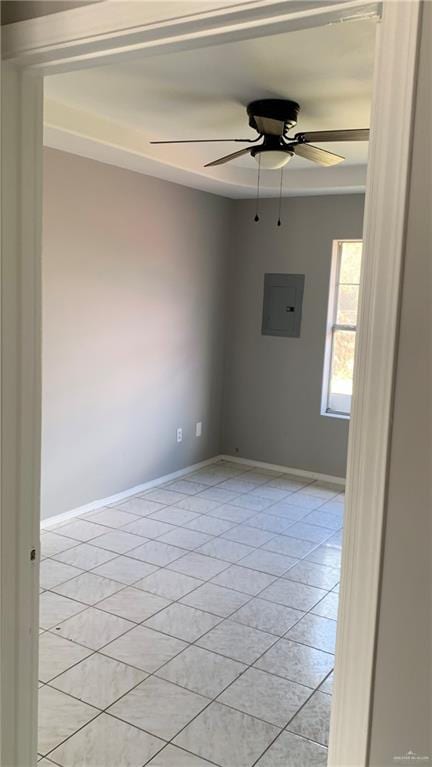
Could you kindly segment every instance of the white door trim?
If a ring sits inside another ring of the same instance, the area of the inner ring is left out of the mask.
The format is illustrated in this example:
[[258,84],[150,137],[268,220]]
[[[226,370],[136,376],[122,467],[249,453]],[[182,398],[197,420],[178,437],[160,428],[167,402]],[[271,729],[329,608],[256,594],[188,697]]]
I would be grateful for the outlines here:
[[[322,0],[254,0],[227,3],[221,0],[219,9],[172,17],[163,14],[163,2],[160,2],[162,18],[150,17],[145,2],[108,2],[102,10],[96,4],[10,25],[4,30],[3,57],[26,67],[31,66],[47,74],[108,63],[121,56],[150,55],[164,51],[168,52],[225,43],[255,37],[377,16],[381,5],[378,0],[337,0],[327,3]],[[185,4],[179,1],[179,8]]]
[[[37,569],[29,559],[39,524],[40,402],[40,252],[42,116],[42,74],[103,63],[122,57],[207,45],[375,14],[379,5],[361,0],[333,3],[261,0],[179,19],[143,20],[143,3],[127,3],[128,11],[118,12],[119,3],[102,3],[4,28],[4,53],[10,64],[4,69],[2,86],[9,109],[2,109],[2,141],[9,137],[7,162],[3,162],[2,173],[2,422],[1,603],[0,661],[2,680],[0,695],[0,760],[3,767],[29,767],[35,760],[37,640]],[[357,345],[356,381],[349,451],[347,520],[344,545],[342,589],[329,758],[329,767],[366,767],[371,708],[372,663],[374,655],[392,392],[409,164],[409,127],[404,119],[394,119],[410,113],[413,101],[418,33],[419,0],[395,2],[385,0],[375,77],[374,105],[366,201],[363,289]]]
[[[378,600],[382,558],[382,541],[388,461],[392,401],[395,369],[395,348],[397,332],[411,152],[412,117],[414,105],[417,50],[419,35],[419,4],[415,2],[389,2],[384,4],[383,19],[379,27],[371,124],[373,138],[370,147],[365,210],[361,298],[359,312],[347,475],[346,514],[343,548],[341,587],[337,639],[335,680],[328,763],[333,767],[367,765]],[[407,115],[406,123],[394,133],[395,117],[397,113]]]
[[1,139],[2,143],[1,188],[2,213],[1,226],[1,474],[0,577],[0,763],[3,767],[28,766],[36,752],[38,614],[39,594],[39,536],[41,369],[40,298],[40,241],[42,208],[41,166],[42,128],[42,81],[23,71],[17,70],[5,64],[2,70]]

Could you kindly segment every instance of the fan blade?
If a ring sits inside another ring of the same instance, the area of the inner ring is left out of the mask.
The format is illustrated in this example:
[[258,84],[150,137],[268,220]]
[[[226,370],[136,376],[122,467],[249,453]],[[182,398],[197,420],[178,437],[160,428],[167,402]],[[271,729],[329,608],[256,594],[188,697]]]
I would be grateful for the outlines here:
[[222,157],[216,160],[206,164],[204,167],[210,167],[226,163],[237,157],[247,154],[251,151],[250,148],[245,148],[238,151]]
[[314,131],[295,134],[295,138],[307,142],[312,141],[320,143],[321,142],[333,142],[356,141],[367,141],[369,138],[369,129],[349,129],[347,130]]
[[292,147],[294,153],[306,159],[317,163],[323,166],[331,166],[342,162],[345,158],[309,144],[303,144],[301,143]]
[[269,135],[282,136],[284,132],[285,127],[285,123],[281,121],[271,118],[258,116],[254,115],[253,118],[257,129],[260,134],[265,134]]
[[190,143],[199,143],[222,142],[235,142],[250,143],[254,143],[260,139],[257,137],[253,139],[240,139],[236,138],[232,139],[231,138],[217,139],[205,139],[193,140],[195,139],[187,140],[166,140],[150,141],[149,144],[167,144]]

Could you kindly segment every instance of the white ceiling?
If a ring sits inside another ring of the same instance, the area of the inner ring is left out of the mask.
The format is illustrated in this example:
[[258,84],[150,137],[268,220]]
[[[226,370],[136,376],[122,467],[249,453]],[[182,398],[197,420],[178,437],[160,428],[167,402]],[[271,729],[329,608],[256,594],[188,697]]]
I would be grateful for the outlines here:
[[[138,59],[113,66],[88,69],[46,78],[46,143],[191,186],[231,197],[246,197],[255,195],[257,167],[252,157],[244,157],[226,165],[204,169],[204,163],[240,148],[239,143],[157,146],[148,144],[149,139],[252,137],[257,135],[247,124],[246,105],[251,100],[268,97],[294,99],[302,106],[297,130],[307,130],[369,127],[376,21],[369,20],[334,25],[200,49]],[[322,168],[296,156],[285,171],[286,194],[310,194],[335,191],[359,191],[364,185],[368,144],[360,143],[326,144],[325,148],[345,156],[345,162],[333,168]],[[263,173],[263,195],[271,196],[279,191],[279,174],[273,170]]]

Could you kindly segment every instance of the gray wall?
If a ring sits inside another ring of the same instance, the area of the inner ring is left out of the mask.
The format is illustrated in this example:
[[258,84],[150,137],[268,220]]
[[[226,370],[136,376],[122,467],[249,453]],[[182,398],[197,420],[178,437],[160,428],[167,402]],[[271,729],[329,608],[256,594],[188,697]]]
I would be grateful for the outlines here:
[[[220,442],[226,266],[229,203],[222,198],[53,150],[45,150],[43,257],[43,404],[42,513],[47,517],[118,492],[219,453]],[[203,437],[195,438],[195,421],[203,421]],[[183,444],[176,444],[176,427],[184,427]]]
[[407,765],[409,760],[393,760],[412,750],[420,757],[429,757],[429,762],[417,760],[417,764],[432,764],[432,690],[431,669],[432,641],[431,632],[432,578],[430,550],[431,541],[432,475],[432,318],[431,303],[432,281],[431,258],[432,251],[431,194],[432,168],[430,138],[432,131],[432,3],[425,3],[415,122],[414,147],[399,339],[385,539],[374,691],[370,767],[389,767],[395,764]]
[[[283,204],[283,225],[277,228],[277,200],[264,200],[261,204],[261,221],[254,223],[255,205],[253,201],[234,201],[231,222],[231,235],[229,307],[224,395],[224,415],[223,444],[224,452],[234,454],[237,447],[240,456],[338,476],[345,476],[348,430],[349,421],[320,415],[321,394],[332,241],[339,238],[361,238],[364,201],[363,195],[286,198]],[[305,273],[305,286],[301,338],[280,338],[261,335],[261,323],[264,276],[266,272]]]

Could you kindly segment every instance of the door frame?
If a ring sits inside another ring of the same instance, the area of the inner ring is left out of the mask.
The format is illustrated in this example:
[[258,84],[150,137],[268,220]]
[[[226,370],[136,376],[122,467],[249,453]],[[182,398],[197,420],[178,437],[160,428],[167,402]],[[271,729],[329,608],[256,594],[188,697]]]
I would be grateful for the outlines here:
[[110,63],[135,56],[182,50],[379,15],[365,209],[363,266],[348,458],[346,512],[328,767],[367,767],[373,678],[392,401],[410,161],[411,116],[414,100],[421,0],[379,3],[368,0],[303,1],[293,0],[255,0],[173,18],[161,8],[159,18],[149,18],[145,3],[100,3],[3,27],[2,110],[1,132],[2,150],[1,424],[2,428],[1,454],[0,599],[0,761],[3,767],[31,767],[36,759],[38,632],[41,417],[41,250],[43,75]]

